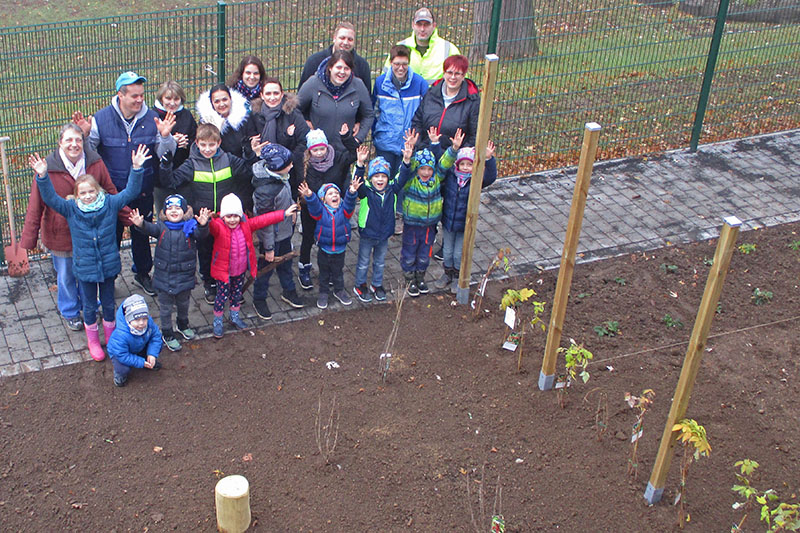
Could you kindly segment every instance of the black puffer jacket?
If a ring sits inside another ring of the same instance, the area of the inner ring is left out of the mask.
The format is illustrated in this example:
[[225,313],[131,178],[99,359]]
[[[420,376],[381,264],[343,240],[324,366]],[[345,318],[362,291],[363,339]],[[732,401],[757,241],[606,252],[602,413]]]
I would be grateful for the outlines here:
[[443,79],[434,82],[423,98],[421,103],[415,114],[411,125],[420,135],[416,150],[427,147],[431,144],[426,133],[431,126],[438,128],[442,136],[440,142],[442,150],[446,150],[451,144],[450,138],[454,136],[457,129],[461,128],[465,136],[462,146],[467,147],[475,145],[480,104],[480,93],[476,84],[471,80],[465,78],[457,96],[446,109],[442,93]]

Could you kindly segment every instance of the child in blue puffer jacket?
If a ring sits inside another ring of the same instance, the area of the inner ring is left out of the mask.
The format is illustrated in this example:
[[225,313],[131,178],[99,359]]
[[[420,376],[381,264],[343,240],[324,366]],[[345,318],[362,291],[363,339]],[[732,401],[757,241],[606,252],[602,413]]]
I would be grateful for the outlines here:
[[147,305],[143,296],[134,294],[124,300],[116,312],[116,319],[119,326],[115,328],[108,342],[107,347],[114,369],[114,385],[120,387],[125,386],[130,372],[132,368],[143,368],[151,370],[159,370],[162,364],[157,359],[162,347],[162,336],[158,327],[150,316]]
[[352,300],[344,289],[343,271],[346,248],[351,236],[349,220],[354,213],[357,188],[363,183],[360,178],[354,176],[343,201],[339,187],[332,183],[325,183],[315,195],[305,182],[301,183],[298,188],[299,193],[305,197],[309,215],[317,222],[314,236],[318,247],[319,291],[317,306],[320,310],[328,307],[329,282],[333,284],[334,296],[344,305],[350,305]]

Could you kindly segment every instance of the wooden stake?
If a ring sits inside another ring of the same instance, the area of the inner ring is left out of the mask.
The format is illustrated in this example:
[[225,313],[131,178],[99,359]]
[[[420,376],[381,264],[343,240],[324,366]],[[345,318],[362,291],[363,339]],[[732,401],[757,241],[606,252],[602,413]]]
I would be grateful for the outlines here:
[[595,160],[599,135],[601,128],[599,124],[592,122],[585,124],[585,131],[571,207],[554,299],[545,351],[539,381],[540,390],[553,389],[558,351],[560,343],[567,302],[572,280],[579,237],[581,229],[592,169]]
[[457,302],[463,305],[469,303],[469,287],[475,238],[478,220],[478,213],[486,160],[485,154],[489,136],[499,57],[494,54],[486,54],[485,59],[485,69],[476,137],[475,150],[475,157],[468,201],[457,293]]
[[249,496],[249,483],[245,477],[238,475],[230,475],[220,480],[215,486],[215,499],[218,531],[225,533],[244,533],[250,525],[251,519]]
[[648,503],[653,504],[661,500],[672,455],[672,451],[676,441],[676,434],[671,430],[677,421],[684,418],[706,344],[711,324],[715,315],[718,302],[732,256],[741,223],[736,217],[726,217],[724,223],[714,257],[689,343],[683,365],[652,472],[644,496]]

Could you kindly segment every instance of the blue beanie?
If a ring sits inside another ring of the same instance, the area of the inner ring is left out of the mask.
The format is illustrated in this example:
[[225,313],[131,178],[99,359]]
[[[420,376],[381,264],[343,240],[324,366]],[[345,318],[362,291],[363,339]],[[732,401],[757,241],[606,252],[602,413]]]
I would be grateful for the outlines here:
[[166,211],[169,207],[174,206],[179,206],[185,214],[187,210],[188,206],[186,199],[182,195],[178,194],[172,194],[167,196],[164,203],[164,210]]
[[389,177],[391,169],[390,165],[384,157],[379,156],[370,161],[368,169],[368,178],[372,178],[375,174],[382,173]]
[[320,200],[324,200],[325,195],[327,191],[331,188],[333,188],[337,190],[341,195],[341,192],[338,186],[333,183],[324,183],[319,189],[317,193],[317,195]]
[[278,144],[269,144],[262,148],[260,156],[265,161],[267,169],[273,172],[286,168],[291,162],[291,152],[283,146]]
[[418,163],[418,167],[427,166],[435,169],[435,158],[433,154],[429,149],[425,148],[425,149],[418,151],[414,154],[414,160]]

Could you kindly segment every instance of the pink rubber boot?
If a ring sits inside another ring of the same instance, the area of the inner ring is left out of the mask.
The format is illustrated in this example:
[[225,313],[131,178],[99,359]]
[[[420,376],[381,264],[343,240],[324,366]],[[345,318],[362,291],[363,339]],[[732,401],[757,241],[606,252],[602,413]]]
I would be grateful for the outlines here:
[[88,345],[91,357],[96,361],[102,361],[105,357],[105,353],[100,343],[97,323],[93,324],[84,324],[87,337]]
[[103,326],[105,342],[107,346],[111,336],[115,328],[116,321],[109,322],[103,319]]

